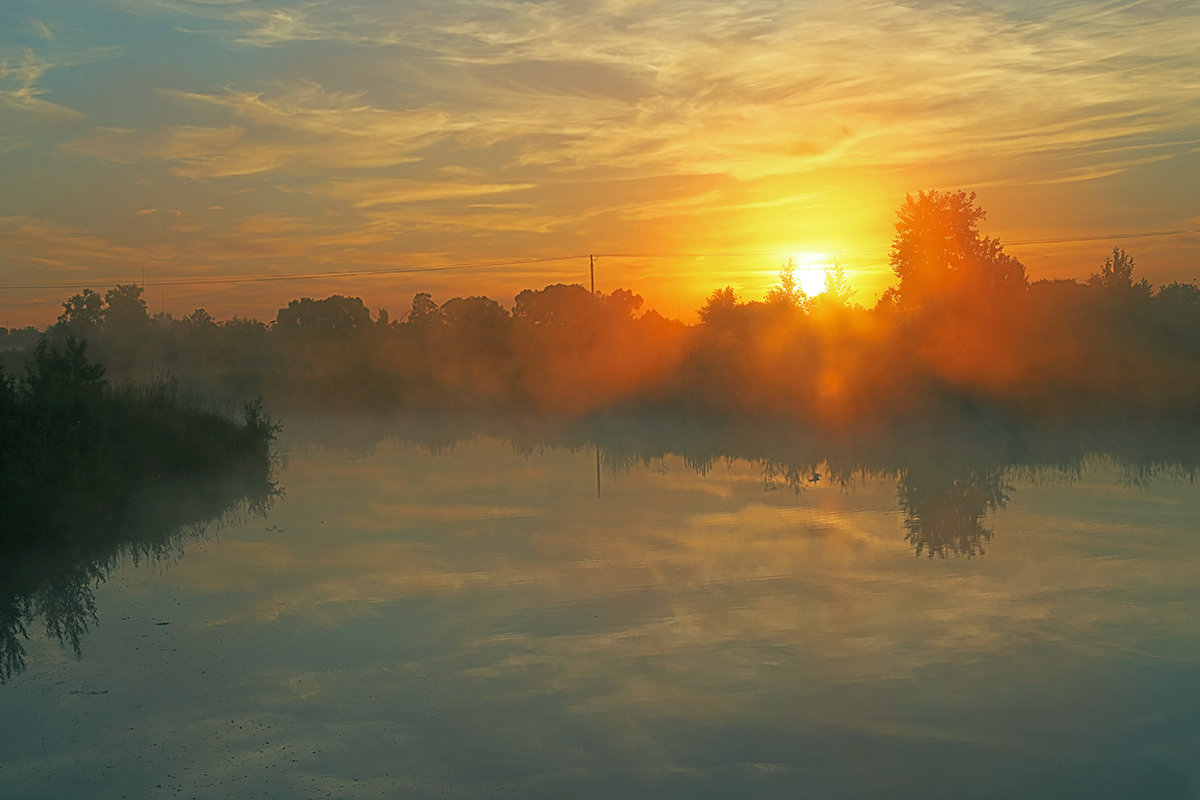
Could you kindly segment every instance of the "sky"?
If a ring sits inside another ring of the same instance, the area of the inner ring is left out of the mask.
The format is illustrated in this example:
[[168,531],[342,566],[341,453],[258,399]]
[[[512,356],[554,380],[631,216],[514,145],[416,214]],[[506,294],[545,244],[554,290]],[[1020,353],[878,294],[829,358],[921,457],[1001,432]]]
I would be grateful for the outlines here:
[[664,315],[690,320],[711,290],[732,284],[743,300],[761,299],[789,254],[803,266],[837,260],[867,306],[894,280],[886,256],[904,195],[930,189],[975,191],[988,216],[980,227],[1023,261],[1031,278],[1086,278],[1117,245],[1134,255],[1138,275],[1156,284],[1200,278],[1200,5],[1191,0],[1084,1],[657,0],[0,0],[0,325],[49,324],[80,289],[142,283],[151,311],[181,315],[202,306],[215,316],[269,319],[292,298],[345,293],[402,317],[416,291],[430,291],[437,301],[482,293],[508,305],[520,289],[589,281],[593,255],[597,290],[631,289]]

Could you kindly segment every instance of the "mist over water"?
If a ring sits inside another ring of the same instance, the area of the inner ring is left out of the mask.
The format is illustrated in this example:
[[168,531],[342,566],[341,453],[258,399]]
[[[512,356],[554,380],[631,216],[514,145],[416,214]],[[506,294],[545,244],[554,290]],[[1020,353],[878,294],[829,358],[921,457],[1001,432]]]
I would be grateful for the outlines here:
[[282,798],[1190,798],[1200,796],[1200,279],[1198,2],[931,2],[327,0],[0,0],[0,459],[0,798]]
[[1090,280],[1028,283],[1022,264],[978,231],[974,194],[931,192],[905,198],[890,261],[900,282],[866,310],[835,268],[821,296],[805,296],[788,261],[763,302],[716,289],[692,326],[660,316],[631,291],[596,292],[560,284],[519,292],[510,308],[479,294],[439,302],[419,291],[401,319],[345,295],[293,300],[270,321],[150,315],[138,285],[72,295],[54,326],[0,336],[0,489],[26,501],[0,525],[0,714],[0,795],[57,798],[97,785],[114,796],[810,797],[1192,797],[1200,784],[1200,681],[1199,496],[1200,288],[1134,281],[1132,258],[1118,247]]
[[289,420],[277,481],[285,491],[261,517],[231,518],[212,535],[181,539],[178,559],[112,562],[93,589],[95,621],[80,641],[81,656],[30,626],[25,669],[0,689],[5,718],[0,788],[6,796],[61,797],[84,785],[131,796],[162,791],[205,797],[407,796],[908,797],[1188,797],[1196,786],[1197,640],[1200,497],[1179,431],[1090,430],[1092,450],[1069,431],[957,430],[934,442],[923,433],[868,440],[782,434],[774,427],[699,425],[685,418],[614,417],[580,426],[511,418],[316,416]]

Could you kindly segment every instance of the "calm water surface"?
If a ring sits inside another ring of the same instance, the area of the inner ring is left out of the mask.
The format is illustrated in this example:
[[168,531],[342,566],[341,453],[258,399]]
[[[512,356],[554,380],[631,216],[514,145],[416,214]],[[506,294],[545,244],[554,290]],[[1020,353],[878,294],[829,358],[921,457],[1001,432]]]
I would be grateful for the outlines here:
[[[287,491],[265,518],[242,519],[183,544],[182,557],[120,566],[95,591],[97,622],[82,641],[82,658],[31,625],[25,669],[0,687],[0,797],[110,797],[503,797],[596,798],[622,797],[1194,797],[1200,784],[1200,488],[1178,473],[1143,479],[1100,457],[1069,474],[1012,469],[964,503],[962,483],[942,478],[946,492],[913,493],[919,477],[857,475],[847,483],[819,468],[790,488],[759,463],[717,460],[703,475],[672,455],[614,468],[592,448],[515,450],[505,439],[477,438],[438,450],[385,438],[365,449],[305,443],[296,437],[278,478]],[[942,526],[973,529],[971,547],[916,554],[922,530]]]

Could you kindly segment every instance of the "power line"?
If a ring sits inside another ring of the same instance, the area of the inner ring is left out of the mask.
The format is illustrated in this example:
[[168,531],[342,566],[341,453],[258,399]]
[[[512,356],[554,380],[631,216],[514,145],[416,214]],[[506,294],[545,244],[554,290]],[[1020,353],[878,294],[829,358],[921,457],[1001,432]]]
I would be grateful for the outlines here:
[[[400,267],[365,270],[345,270],[310,273],[280,273],[265,275],[200,276],[162,279],[153,281],[156,286],[205,286],[353,277],[364,277],[459,270],[482,269],[510,266],[516,266],[582,259],[587,256],[570,255],[464,263],[425,267]],[[72,289],[79,283],[56,283],[0,285],[0,290],[43,289]],[[104,285],[121,282],[113,279],[88,279],[93,284]]]
[[1165,237],[1200,233],[1200,228],[1195,229],[1183,229],[1167,231],[1155,231],[1135,233],[1127,233],[1109,234],[1080,237],[1068,237],[1022,240],[1012,241],[1005,244],[1010,245],[1051,244],[1058,243],[1077,243],[1097,241]]

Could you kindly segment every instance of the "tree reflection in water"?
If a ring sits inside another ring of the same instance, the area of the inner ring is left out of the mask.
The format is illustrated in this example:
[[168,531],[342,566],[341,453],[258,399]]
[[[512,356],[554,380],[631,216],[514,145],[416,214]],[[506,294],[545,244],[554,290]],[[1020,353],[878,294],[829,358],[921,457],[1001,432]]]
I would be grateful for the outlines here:
[[979,470],[964,468],[959,470],[935,467],[927,470],[908,468],[901,470],[897,480],[899,503],[904,516],[905,540],[913,546],[917,555],[945,557],[949,555],[970,557],[983,554],[983,544],[991,540],[993,531],[982,523],[988,512],[1005,507],[1012,487],[1005,483],[1005,471],[998,468]]
[[97,620],[94,588],[122,563],[154,562],[180,556],[185,543],[205,536],[211,530],[247,516],[262,517],[282,493],[266,466],[219,479],[184,481],[172,486],[161,486],[118,505],[119,511],[96,515],[84,488],[47,487],[41,496],[23,498],[19,508],[10,507],[0,526],[0,684],[9,680],[26,669],[26,643],[37,620],[42,620],[46,633],[80,656],[82,640]]
[[829,436],[813,429],[783,425],[755,425],[691,415],[626,414],[604,416],[552,426],[526,419],[500,418],[466,420],[462,417],[395,419],[375,429],[374,438],[395,438],[443,451],[455,442],[482,435],[509,439],[519,452],[534,453],[549,446],[578,450],[598,447],[605,468],[618,472],[651,465],[668,456],[677,456],[690,468],[702,474],[724,460],[743,460],[760,467],[764,490],[785,487],[798,493],[824,481],[849,488],[860,477],[895,479],[905,538],[918,556],[946,558],[982,556],[994,533],[985,520],[990,513],[1004,508],[1015,490],[1010,479],[1068,481],[1082,474],[1085,463],[1095,459],[1108,460],[1119,469],[1124,482],[1137,485],[1163,473],[1190,480],[1200,468],[1200,425],[1140,424],[1135,421],[1059,420],[1050,425],[1029,424],[1003,417],[941,420],[900,430],[877,431],[856,436]]
[[769,491],[783,486],[799,493],[826,479],[844,487],[852,486],[857,475],[896,480],[897,494],[907,542],[914,548],[916,555],[973,557],[984,553],[984,544],[991,540],[993,532],[983,521],[990,512],[1005,507],[1013,488],[1006,481],[1010,471],[1009,467],[972,465],[948,452],[942,460],[934,462],[921,459],[896,469],[870,467],[860,464],[849,472],[837,473],[821,462],[806,462],[799,465],[769,461],[761,462],[763,488]]
[[[1052,430],[1004,424],[941,425],[925,429],[834,439],[801,427],[751,426],[693,416],[627,414],[548,424],[544,419],[443,417],[355,418],[332,431],[313,426],[309,434],[345,443],[348,436],[364,451],[383,439],[406,441],[440,452],[481,435],[508,439],[519,452],[534,453],[547,448],[598,450],[603,468],[618,472],[655,464],[671,455],[702,475],[722,461],[741,460],[761,467],[764,489],[783,487],[802,493],[821,481],[849,487],[860,477],[895,479],[905,538],[918,556],[946,558],[982,556],[993,535],[986,516],[1005,507],[1014,490],[1010,478],[1067,480],[1080,474],[1089,458],[1109,459],[1133,485],[1163,472],[1193,478],[1200,465],[1200,431],[1194,427],[1059,425]],[[31,498],[0,520],[0,683],[25,669],[25,642],[36,619],[42,621],[48,634],[79,653],[82,639],[97,619],[93,588],[121,563],[176,557],[184,543],[240,514],[263,515],[279,492],[267,468],[224,482],[188,483],[121,505],[118,513],[89,513],[88,508],[112,507],[81,491],[49,491],[45,497]]]

